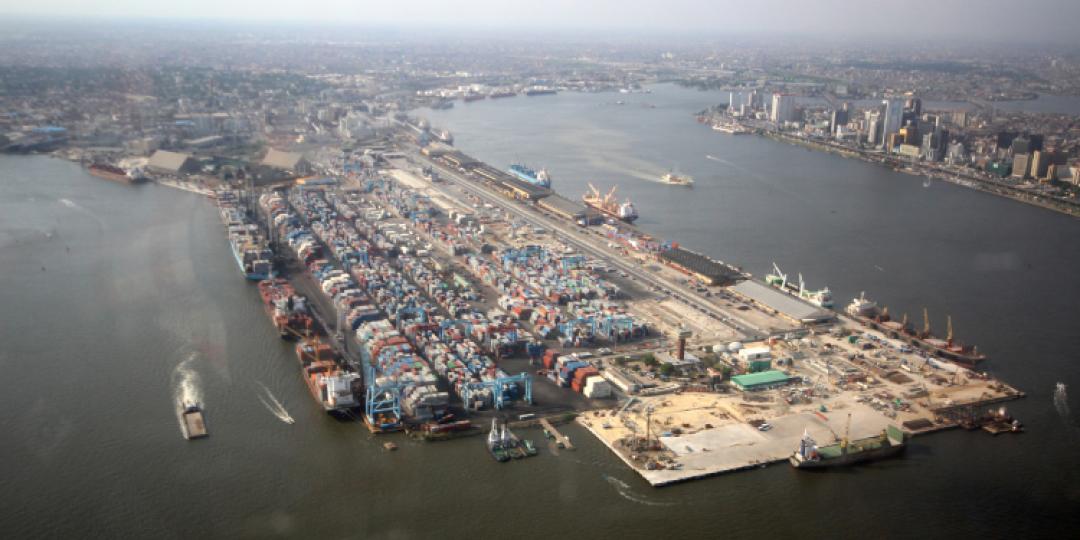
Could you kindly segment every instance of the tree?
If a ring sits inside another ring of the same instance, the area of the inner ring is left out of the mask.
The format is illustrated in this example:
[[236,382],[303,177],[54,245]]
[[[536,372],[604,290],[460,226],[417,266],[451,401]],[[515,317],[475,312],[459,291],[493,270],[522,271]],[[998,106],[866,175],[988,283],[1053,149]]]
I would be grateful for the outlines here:
[[674,373],[675,369],[673,365],[669,363],[665,363],[660,366],[660,371],[661,375],[666,376],[670,376]]
[[650,353],[645,355],[642,359],[643,363],[648,366],[653,367],[657,366],[659,363],[653,354]]

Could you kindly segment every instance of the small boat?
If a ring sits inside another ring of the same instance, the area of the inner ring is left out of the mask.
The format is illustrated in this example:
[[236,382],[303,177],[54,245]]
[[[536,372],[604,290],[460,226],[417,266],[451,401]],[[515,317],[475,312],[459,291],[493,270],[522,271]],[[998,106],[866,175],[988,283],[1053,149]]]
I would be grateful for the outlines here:
[[189,440],[207,437],[208,433],[206,429],[201,407],[200,403],[193,401],[185,401],[182,405],[180,414],[181,416],[181,429],[184,437]]
[[505,462],[511,459],[509,454],[503,445],[503,440],[498,427],[497,420],[493,418],[492,423],[491,430],[487,439],[487,446],[489,451],[495,460],[499,462]]
[[398,449],[398,446],[393,442],[387,442],[383,444],[384,449],[388,450],[389,451],[394,451]]
[[538,455],[538,450],[532,441],[528,439],[524,439],[522,442],[526,453],[529,457]]
[[665,184],[688,187],[693,187],[693,180],[690,176],[677,174],[673,172],[668,172],[661,177],[661,181]]

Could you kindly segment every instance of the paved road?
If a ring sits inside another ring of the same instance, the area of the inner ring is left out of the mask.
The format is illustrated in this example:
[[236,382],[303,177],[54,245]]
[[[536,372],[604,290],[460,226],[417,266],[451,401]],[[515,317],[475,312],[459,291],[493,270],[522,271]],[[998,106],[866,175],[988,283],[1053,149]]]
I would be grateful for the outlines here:
[[[502,195],[491,190],[476,181],[469,180],[457,172],[416,152],[405,151],[412,161],[431,167],[437,171],[441,178],[452,181],[463,190],[510,213],[533,226],[540,227],[558,232],[564,241],[584,253],[609,262],[612,266],[645,284],[674,292],[688,306],[699,311],[704,310],[707,315],[746,336],[763,337],[769,333],[733,313],[721,310],[710,300],[688,287],[656,273],[652,273],[628,260],[622,255],[604,246],[596,239],[583,237],[582,231],[588,230],[566,222],[550,219],[535,208],[511,203]],[[451,198],[455,196],[436,184],[432,186]]]

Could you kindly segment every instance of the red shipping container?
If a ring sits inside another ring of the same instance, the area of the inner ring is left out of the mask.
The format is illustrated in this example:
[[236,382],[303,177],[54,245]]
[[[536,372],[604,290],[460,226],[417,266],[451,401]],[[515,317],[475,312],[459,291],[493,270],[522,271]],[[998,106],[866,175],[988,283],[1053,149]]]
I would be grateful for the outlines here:
[[583,385],[587,377],[594,375],[598,375],[599,373],[598,369],[594,367],[583,367],[575,370],[574,375],[574,382],[579,382]]

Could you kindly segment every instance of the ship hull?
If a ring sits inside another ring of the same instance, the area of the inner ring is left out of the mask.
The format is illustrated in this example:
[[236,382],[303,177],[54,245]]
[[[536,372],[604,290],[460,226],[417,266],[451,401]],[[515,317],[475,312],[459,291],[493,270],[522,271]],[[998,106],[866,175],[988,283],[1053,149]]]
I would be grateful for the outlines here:
[[255,281],[259,281],[276,278],[276,273],[272,271],[268,273],[249,272],[245,267],[240,254],[230,242],[230,247],[241,273],[247,280]]
[[792,466],[799,469],[822,469],[836,467],[849,466],[870,461],[885,459],[899,455],[907,445],[899,444],[900,445],[885,446],[880,448],[853,453],[845,454],[839,457],[819,460],[810,460],[806,461],[800,460],[795,456],[790,457],[789,460]]
[[887,321],[879,321],[866,317],[849,313],[849,315],[871,328],[885,333],[888,337],[899,339],[906,342],[920,350],[934,354],[946,360],[966,368],[972,369],[988,358],[984,354],[970,354],[932,345],[923,339],[896,328],[892,328],[882,323]]
[[135,178],[129,176],[126,172],[120,171],[113,171],[92,166],[87,168],[88,173],[96,177],[119,183],[131,185],[141,183],[145,181],[143,177]]
[[621,216],[616,212],[585,200],[585,205],[606,215],[625,222],[628,223],[633,223],[639,216],[634,215],[634,216],[625,217]]
[[510,169],[509,173],[513,175],[516,178],[527,183],[538,186],[546,188],[550,188],[550,182],[541,181],[535,177],[516,171]]

